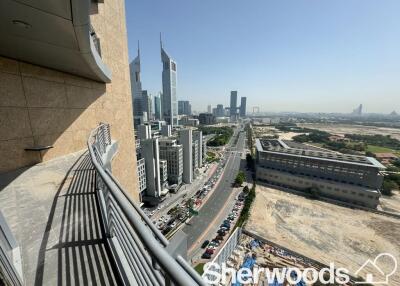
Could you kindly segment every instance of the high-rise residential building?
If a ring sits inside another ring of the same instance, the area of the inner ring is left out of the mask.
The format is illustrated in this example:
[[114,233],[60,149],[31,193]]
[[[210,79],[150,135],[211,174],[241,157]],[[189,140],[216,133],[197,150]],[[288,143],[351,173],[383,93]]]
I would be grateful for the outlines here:
[[192,154],[193,150],[192,149],[192,129],[184,129],[179,132],[179,141],[181,145],[182,143],[183,149],[183,182],[190,184],[193,180],[193,166],[192,159],[193,161]]
[[191,105],[189,101],[178,101],[178,114],[181,115],[191,115],[192,113],[191,109]]
[[145,195],[142,197],[143,201],[147,202],[151,204],[157,204],[160,198],[162,190],[160,182],[160,168],[159,147],[158,138],[153,138],[149,139],[141,140],[141,145],[143,157],[145,160],[146,182],[147,186],[146,188]]
[[246,115],[246,102],[247,98],[245,97],[241,97],[240,113],[240,117],[245,117]]
[[193,131],[193,139],[194,143],[196,140],[198,147],[198,149],[197,154],[198,152],[197,159],[197,166],[196,168],[202,167],[203,165],[203,140],[202,131],[196,130],[197,131]]
[[182,184],[183,166],[183,149],[182,145],[177,144],[177,140],[168,138],[159,138],[160,159],[167,160],[167,167],[168,181],[170,185],[176,185],[178,186]]
[[[17,2],[3,3],[0,10],[16,21],[1,17],[0,66],[0,90],[8,92],[1,92],[0,109],[0,121],[2,126],[8,126],[0,128],[0,173],[12,171],[26,166],[30,166],[73,153],[86,148],[89,131],[97,127],[99,122],[108,123],[121,132],[113,132],[114,139],[119,142],[119,150],[113,165],[113,172],[133,198],[138,199],[135,156],[124,156],[135,152],[133,131],[132,104],[125,104],[131,101],[127,40],[124,3],[113,3],[109,5],[110,10],[118,9],[119,18],[96,9],[101,3],[92,3],[93,13],[90,13],[86,2],[77,1],[73,3],[67,0],[68,5],[55,5],[52,1],[39,3]],[[40,151],[25,151],[39,149],[44,146],[51,146],[52,148]],[[118,29],[104,29],[108,24]],[[121,121],[130,123],[120,126]],[[116,49],[119,53],[110,53]],[[27,286],[33,281],[26,281]]]
[[154,113],[156,121],[161,119],[161,103],[162,93],[160,92],[159,94],[154,97]]
[[237,114],[237,91],[231,91],[230,100],[230,116],[232,120],[236,120]]
[[175,61],[167,54],[163,47],[162,42],[160,37],[161,54],[161,58],[163,66],[162,77],[162,84],[163,88],[162,97],[162,104],[161,108],[162,112],[162,119],[172,126],[176,126],[177,124],[178,107],[177,104],[177,93],[176,89],[177,85],[177,65]]
[[212,113],[212,107],[213,106],[209,105],[207,107],[207,113]]

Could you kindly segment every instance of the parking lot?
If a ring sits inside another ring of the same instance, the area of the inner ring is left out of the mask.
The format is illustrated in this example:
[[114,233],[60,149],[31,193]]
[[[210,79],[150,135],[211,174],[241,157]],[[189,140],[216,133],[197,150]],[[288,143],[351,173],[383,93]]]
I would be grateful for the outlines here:
[[215,253],[218,253],[219,249],[223,245],[225,240],[229,237],[229,233],[234,230],[233,229],[240,215],[241,211],[243,207],[245,195],[241,192],[235,200],[235,203],[231,211],[227,216],[220,226],[215,235],[217,236],[211,240],[206,240],[202,243],[201,247],[204,251],[201,256],[201,259],[207,260],[212,258]]

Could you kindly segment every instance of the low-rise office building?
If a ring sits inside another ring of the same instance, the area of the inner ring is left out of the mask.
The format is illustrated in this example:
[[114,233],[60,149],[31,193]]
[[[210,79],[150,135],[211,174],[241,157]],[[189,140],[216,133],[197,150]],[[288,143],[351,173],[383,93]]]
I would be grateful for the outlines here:
[[380,172],[385,167],[374,158],[303,149],[295,148],[290,148],[287,144],[280,140],[256,139],[256,175],[258,180],[263,180],[268,182],[286,187],[309,192],[316,195],[343,201],[349,203],[372,208],[376,208],[379,202],[380,190],[383,181],[383,177]]

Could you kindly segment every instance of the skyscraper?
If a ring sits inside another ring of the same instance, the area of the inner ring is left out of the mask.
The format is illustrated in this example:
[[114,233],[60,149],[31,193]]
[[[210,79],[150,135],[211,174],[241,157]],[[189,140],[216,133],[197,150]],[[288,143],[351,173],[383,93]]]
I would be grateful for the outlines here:
[[237,91],[231,91],[230,100],[230,116],[232,120],[236,120],[237,114]]
[[211,105],[208,105],[207,108],[207,113],[211,113],[212,112],[212,108]]
[[142,123],[148,119],[143,120],[143,112],[142,91],[142,87],[140,75],[141,70],[140,61],[140,50],[138,45],[137,55],[135,59],[131,62],[129,66],[130,70],[131,88],[131,93],[133,105],[133,110],[134,125],[136,126]]
[[191,115],[191,106],[190,102],[186,100],[187,101],[178,101],[178,114],[181,115]]
[[151,96],[148,92],[147,90],[143,90],[142,93],[142,98],[141,103],[142,103],[141,107],[142,109],[142,113],[146,112],[147,116],[147,120],[152,120],[152,116],[153,112],[152,107],[152,100]]
[[363,105],[361,103],[358,107],[353,110],[352,115],[361,116],[362,114]]
[[176,91],[177,73],[177,67],[176,63],[165,51],[163,47],[160,34],[161,58],[163,64],[162,79],[163,92],[162,95],[162,117],[166,122],[172,126],[177,125],[177,115],[178,111]]
[[155,118],[156,120],[160,120],[161,118],[161,100],[162,94],[160,91],[159,95],[155,96],[154,99],[154,110]]
[[222,104],[218,104],[216,109],[216,113],[215,116],[218,117],[223,117],[224,115],[224,108]]
[[141,71],[140,60],[140,50],[138,45],[137,55],[134,60],[130,63],[129,67],[130,69],[131,89],[131,93],[133,98],[142,96],[142,87],[140,75]]
[[240,113],[240,117],[245,117],[246,115],[246,102],[247,98],[245,97],[241,97]]

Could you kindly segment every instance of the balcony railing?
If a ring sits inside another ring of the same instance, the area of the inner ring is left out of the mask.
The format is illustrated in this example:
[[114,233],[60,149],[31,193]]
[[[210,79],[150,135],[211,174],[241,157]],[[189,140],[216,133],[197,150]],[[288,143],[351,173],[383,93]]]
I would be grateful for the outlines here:
[[24,285],[22,269],[22,265],[20,252],[20,248],[9,227],[1,211],[0,212],[0,284],[20,286]]
[[100,124],[91,134],[88,140],[88,147],[93,165],[96,171],[96,189],[98,196],[103,226],[108,238],[108,243],[113,254],[113,258],[118,268],[121,279],[126,285],[206,285],[202,279],[186,261],[182,256],[174,254],[168,241],[154,225],[135,202],[130,199],[112,175],[107,161],[107,153],[112,150],[113,144],[110,134],[110,128],[108,124]]

